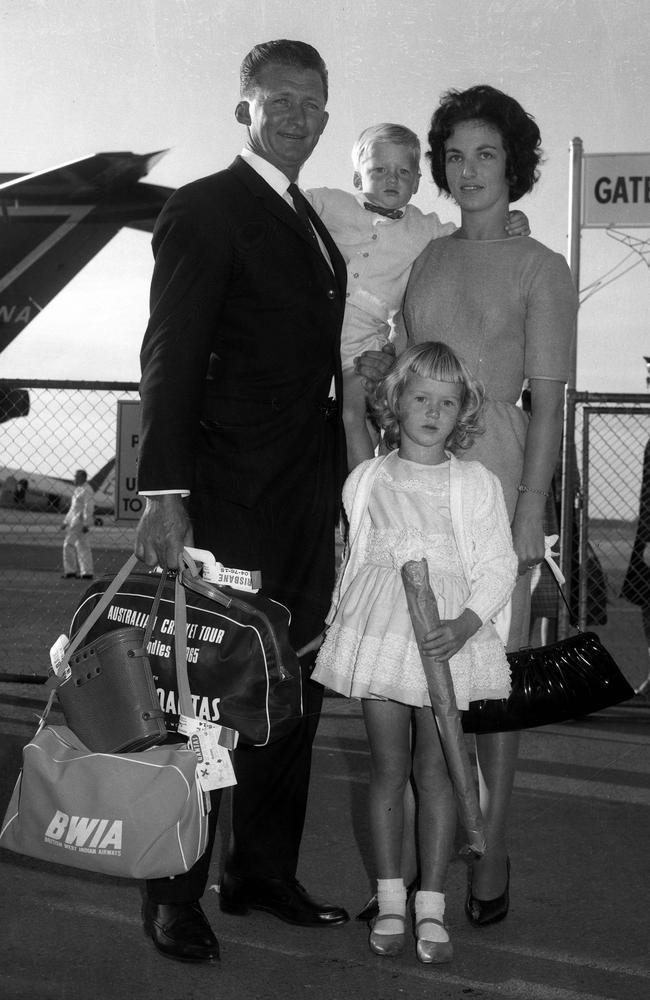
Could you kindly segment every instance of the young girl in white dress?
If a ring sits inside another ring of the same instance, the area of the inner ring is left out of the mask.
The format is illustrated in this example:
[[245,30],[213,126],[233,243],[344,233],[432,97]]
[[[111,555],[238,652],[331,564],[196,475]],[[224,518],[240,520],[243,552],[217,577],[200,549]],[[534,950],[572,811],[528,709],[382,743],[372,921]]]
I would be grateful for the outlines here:
[[422,963],[444,963],[452,958],[452,947],[444,921],[444,887],[455,836],[456,805],[429,698],[427,685],[409,614],[400,569],[406,561],[425,557],[442,624],[428,633],[422,650],[434,660],[449,660],[458,709],[466,709],[470,700],[508,697],[510,674],[502,640],[491,620],[507,603],[516,579],[517,563],[501,488],[497,478],[477,462],[456,461],[452,452],[468,447],[478,430],[484,394],[462,361],[443,343],[422,343],[405,351],[377,389],[375,407],[389,453],[358,465],[347,480],[342,495],[350,528],[324,640],[318,655],[313,679],[346,696],[361,699],[370,748],[370,825],[377,870],[378,915],[371,928],[369,946],[377,955],[395,955],[403,949],[405,936],[406,890],[400,871],[404,789],[412,773],[417,794],[420,888],[415,897],[416,955]]

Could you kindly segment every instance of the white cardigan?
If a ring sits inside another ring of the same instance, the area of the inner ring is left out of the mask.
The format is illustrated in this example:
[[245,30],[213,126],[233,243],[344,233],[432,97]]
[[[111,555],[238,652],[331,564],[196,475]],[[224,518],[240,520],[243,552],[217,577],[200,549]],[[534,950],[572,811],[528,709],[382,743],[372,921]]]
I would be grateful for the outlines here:
[[[483,623],[492,619],[502,640],[506,643],[510,620],[510,597],[517,578],[518,561],[513,548],[511,532],[501,486],[498,479],[480,463],[473,461],[461,462],[450,454],[450,507],[452,526],[465,576],[470,592],[465,605],[473,610]],[[343,489],[343,502],[349,523],[349,533],[327,620],[328,625],[332,621],[341,598],[365,561],[371,524],[368,512],[368,503],[377,474],[384,464],[389,468],[398,453],[394,452],[363,462],[348,476]]]

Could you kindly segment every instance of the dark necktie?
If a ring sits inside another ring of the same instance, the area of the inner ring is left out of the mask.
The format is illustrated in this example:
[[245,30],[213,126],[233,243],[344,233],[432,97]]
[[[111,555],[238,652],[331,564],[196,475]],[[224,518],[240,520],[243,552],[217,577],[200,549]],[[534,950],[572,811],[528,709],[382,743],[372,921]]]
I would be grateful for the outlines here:
[[287,189],[292,199],[296,213],[304,225],[310,237],[318,244],[318,241],[314,230],[311,223],[307,209],[307,202],[296,184],[292,182]]
[[364,202],[364,208],[369,211],[374,212],[391,219],[399,219],[403,217],[404,213],[404,209],[390,209],[367,202]]

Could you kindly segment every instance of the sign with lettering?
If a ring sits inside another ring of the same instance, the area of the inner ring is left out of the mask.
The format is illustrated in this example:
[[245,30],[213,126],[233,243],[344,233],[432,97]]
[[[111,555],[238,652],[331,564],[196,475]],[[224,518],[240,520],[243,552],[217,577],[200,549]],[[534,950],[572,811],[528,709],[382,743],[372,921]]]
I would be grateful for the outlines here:
[[139,400],[117,400],[116,474],[115,481],[115,518],[117,522],[133,522],[139,520],[146,500],[137,493],[137,466],[139,447],[139,422],[140,404]]
[[650,153],[633,153],[629,154],[586,154],[583,158],[583,227],[599,228],[611,226],[620,227],[650,227]]

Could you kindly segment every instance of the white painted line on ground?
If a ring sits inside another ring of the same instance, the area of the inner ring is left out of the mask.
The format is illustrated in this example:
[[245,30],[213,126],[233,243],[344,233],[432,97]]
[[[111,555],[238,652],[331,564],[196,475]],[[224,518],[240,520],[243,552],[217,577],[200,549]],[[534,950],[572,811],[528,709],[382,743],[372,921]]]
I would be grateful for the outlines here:
[[[526,774],[518,771],[515,778],[515,789],[522,790],[551,793],[557,796],[570,796],[612,802],[650,806],[650,789],[623,786],[585,779],[574,780],[557,776],[538,774]],[[325,773],[319,776],[334,781],[366,785],[368,780],[366,776],[356,776]]]
[[[647,712],[648,731],[646,735],[635,733],[615,732],[576,726],[570,728],[548,727],[522,732],[523,738],[528,733],[539,736],[544,735],[588,742],[595,742],[609,746],[613,745],[650,746],[650,712]],[[349,747],[342,744],[330,744],[322,742],[317,739],[313,749],[328,752],[343,753],[354,755],[368,755],[368,749],[366,745],[359,748]],[[520,760],[537,760],[539,756],[527,750],[525,740],[522,740],[520,755]],[[622,717],[621,722],[627,721]]]
[[613,975],[621,975],[639,978],[645,980],[650,980],[650,968],[614,961],[604,961],[588,956],[555,951],[548,949],[511,945],[482,939],[479,947],[492,951],[534,959],[593,969]]
[[621,785],[601,780],[587,779],[574,779],[536,773],[528,773],[519,771],[515,779],[515,788],[537,792],[547,792],[575,797],[592,798],[610,802],[619,802],[628,804],[650,806],[650,788],[644,788],[627,785]]
[[[141,919],[139,915],[139,902],[136,894],[134,894],[134,909],[133,914],[125,914],[109,908],[86,904],[69,904],[64,902],[50,903],[51,908],[60,912],[83,916],[119,924],[137,927],[141,927]],[[274,945],[270,946],[253,940],[246,935],[236,935],[229,933],[224,933],[222,927],[218,928],[218,937],[221,942],[226,942],[250,949],[253,948],[298,958],[308,959],[314,954],[313,950],[291,949]]]
[[611,994],[600,993],[596,994],[581,992],[547,985],[527,980],[512,979],[499,983],[464,978],[441,972],[440,966],[435,966],[435,971],[417,968],[410,970],[405,970],[405,974],[419,980],[429,979],[434,984],[462,987],[466,990],[484,991],[490,998],[495,996],[517,1000],[613,1000]]
[[[487,991],[502,997],[518,1000],[612,1000],[605,994],[594,994],[575,991],[517,979],[511,979],[501,983],[478,980],[472,980],[447,973],[437,966],[435,970],[415,968],[411,969],[400,969],[401,973],[421,979],[427,978],[450,985]],[[575,967],[590,968],[609,975],[625,976],[631,979],[650,980],[650,970],[637,966],[614,962],[602,962],[588,956],[557,952],[546,949],[517,946],[481,941],[477,947],[510,955]],[[62,912],[130,926],[140,926],[140,919],[135,909],[131,916],[109,908],[92,905],[59,903],[54,904],[52,908]],[[307,960],[323,953],[319,949],[294,949],[261,943],[254,940],[247,934],[234,934],[226,932],[220,927],[218,933],[220,941],[247,949],[253,949]]]

